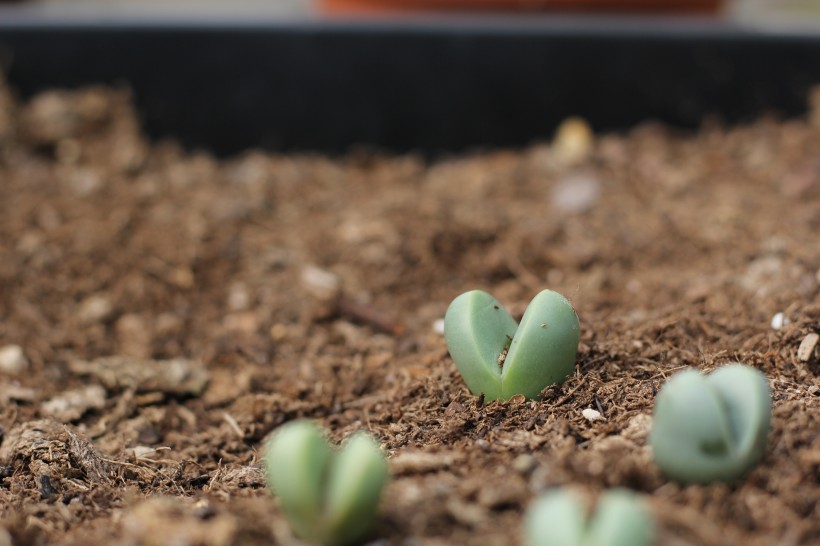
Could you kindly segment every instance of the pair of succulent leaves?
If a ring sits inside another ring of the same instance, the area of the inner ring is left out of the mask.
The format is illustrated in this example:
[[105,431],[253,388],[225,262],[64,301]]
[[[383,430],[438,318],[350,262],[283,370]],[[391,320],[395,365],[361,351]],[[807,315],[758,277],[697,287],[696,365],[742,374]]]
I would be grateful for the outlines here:
[[279,428],[268,443],[265,462],[268,482],[271,490],[278,498],[295,534],[310,543],[328,546],[344,546],[357,543],[368,536],[375,522],[381,492],[388,478],[387,463],[379,447],[366,433],[356,433],[337,451],[330,447],[320,429],[312,423],[304,421],[293,421]]
[[679,372],[666,383],[656,397],[652,430],[649,439],[655,461],[665,474],[679,481],[704,483],[718,480],[731,481],[741,477],[761,459],[765,451],[771,418],[771,396],[767,379],[760,370],[741,364],[729,364],[706,376],[692,369]]
[[483,394],[488,400],[506,400],[516,395],[523,395],[528,398],[536,398],[545,387],[562,382],[573,373],[580,333],[578,317],[569,301],[562,295],[550,290],[544,290],[535,296],[525,311],[520,324],[488,293],[474,289],[457,297],[449,306],[444,319],[444,335],[451,356],[469,389],[476,395]]
[[571,491],[560,489],[545,494],[534,502],[528,510],[524,524],[525,542],[527,546],[648,546],[652,543],[653,527],[652,518],[636,494],[624,489],[614,489],[604,492],[599,498],[593,513],[588,517],[583,501],[580,496]]

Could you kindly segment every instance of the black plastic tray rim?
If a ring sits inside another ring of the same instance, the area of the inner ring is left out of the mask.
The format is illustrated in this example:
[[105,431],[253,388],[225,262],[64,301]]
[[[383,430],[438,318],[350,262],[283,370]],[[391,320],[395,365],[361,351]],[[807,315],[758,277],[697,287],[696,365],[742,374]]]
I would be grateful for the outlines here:
[[622,130],[651,119],[678,127],[695,128],[711,115],[729,123],[749,121],[770,112],[790,117],[805,112],[808,90],[820,80],[820,35],[745,28],[707,19],[626,19],[591,17],[472,18],[360,20],[229,21],[80,18],[54,19],[28,14],[5,17],[0,9],[0,59],[11,85],[24,97],[46,88],[107,84],[130,86],[147,132],[154,137],[175,137],[190,147],[206,148],[224,156],[250,148],[341,152],[360,144],[395,151],[455,151],[477,147],[520,146],[549,137],[559,122],[572,114],[584,117],[598,130]]

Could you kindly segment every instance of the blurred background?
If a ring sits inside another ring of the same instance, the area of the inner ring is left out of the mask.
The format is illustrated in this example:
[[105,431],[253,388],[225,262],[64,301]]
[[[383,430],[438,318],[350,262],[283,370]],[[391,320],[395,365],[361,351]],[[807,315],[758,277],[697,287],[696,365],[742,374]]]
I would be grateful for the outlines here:
[[[820,0],[0,0],[0,64],[11,86],[25,98],[45,89],[104,83],[111,85],[127,83],[149,136],[173,136],[188,145],[230,154],[248,148],[345,150],[351,144],[374,144],[396,150],[416,149],[423,141],[434,151],[489,145],[515,147],[549,135],[567,115],[581,115],[598,131],[621,130],[651,118],[677,127],[694,128],[715,114],[728,123],[751,121],[767,111],[788,116],[805,112],[807,93],[820,79],[820,33]],[[388,14],[392,21],[360,33],[358,24],[336,24],[338,20],[370,21],[367,14]],[[435,8],[460,13],[433,21],[424,13],[417,20],[434,23],[422,33],[413,16]],[[494,39],[494,24],[510,37],[500,49]],[[221,104],[217,115],[202,117],[216,99]],[[574,16],[574,12],[590,12],[599,9],[593,17]],[[57,33],[50,22],[70,24]],[[631,16],[666,12],[656,19]],[[82,25],[90,21],[97,31],[88,33]],[[117,23],[137,24],[127,32]],[[458,34],[450,30],[465,21]]]
[[[0,2],[48,7],[49,10],[96,11],[143,14],[243,17],[251,13],[255,16],[300,17],[319,12],[343,9],[355,4],[378,4],[395,6],[402,3],[417,4],[436,4],[443,0],[11,0],[0,0]],[[654,7],[679,3],[702,8],[715,2],[724,4],[719,11],[723,17],[750,23],[803,26],[820,26],[820,0],[631,0],[631,4],[642,3]],[[560,3],[564,5],[587,2],[591,0],[445,0],[457,4],[507,4],[511,5]],[[593,3],[616,7],[621,0],[593,0]]]

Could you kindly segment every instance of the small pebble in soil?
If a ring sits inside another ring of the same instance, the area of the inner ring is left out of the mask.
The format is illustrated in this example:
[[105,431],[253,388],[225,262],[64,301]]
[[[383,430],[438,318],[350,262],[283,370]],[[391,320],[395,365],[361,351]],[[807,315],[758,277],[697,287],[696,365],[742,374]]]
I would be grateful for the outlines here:
[[444,319],[438,319],[433,322],[432,326],[432,330],[437,334],[442,335],[444,334]]
[[601,191],[601,184],[595,176],[585,173],[576,173],[563,178],[556,184],[551,193],[551,201],[553,208],[559,211],[569,213],[580,213],[591,209],[599,199]]
[[0,372],[15,375],[23,372],[29,367],[29,362],[22,348],[18,345],[6,345],[0,349]]
[[341,289],[341,279],[335,274],[329,271],[313,266],[306,266],[301,273],[301,281],[304,288],[310,293],[319,299],[325,301],[333,299],[337,297]]
[[772,318],[770,324],[771,328],[775,330],[780,330],[791,322],[789,318],[785,316],[784,312],[777,312]]
[[251,304],[251,297],[250,292],[246,284],[241,282],[233,282],[229,288],[227,298],[227,302],[228,308],[232,311],[244,311],[250,308]]
[[103,321],[109,317],[114,311],[113,305],[109,299],[105,295],[99,294],[93,294],[81,302],[77,311],[77,317],[82,324],[88,325]]
[[820,336],[816,333],[809,333],[803,339],[798,349],[797,354],[798,359],[803,362],[808,362],[811,358],[820,340]]
[[585,408],[582,412],[583,417],[589,421],[592,422],[603,419],[603,417],[600,412],[594,409],[590,408]]

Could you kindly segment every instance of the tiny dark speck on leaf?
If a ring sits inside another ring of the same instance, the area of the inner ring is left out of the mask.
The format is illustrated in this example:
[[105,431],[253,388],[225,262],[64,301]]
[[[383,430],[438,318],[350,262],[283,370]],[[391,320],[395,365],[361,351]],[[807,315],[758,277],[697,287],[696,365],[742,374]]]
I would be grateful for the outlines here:
[[498,311],[499,307],[498,305],[494,305],[493,307],[496,311],[497,309]]

